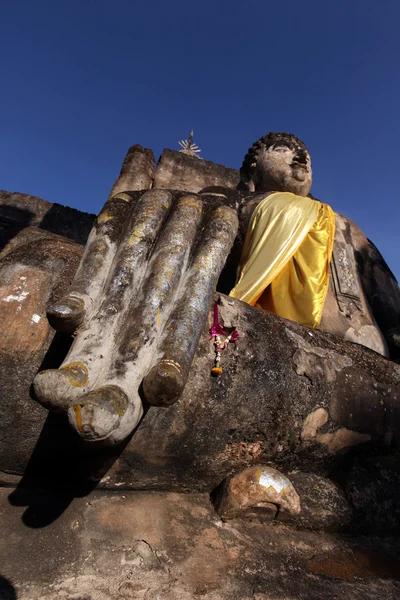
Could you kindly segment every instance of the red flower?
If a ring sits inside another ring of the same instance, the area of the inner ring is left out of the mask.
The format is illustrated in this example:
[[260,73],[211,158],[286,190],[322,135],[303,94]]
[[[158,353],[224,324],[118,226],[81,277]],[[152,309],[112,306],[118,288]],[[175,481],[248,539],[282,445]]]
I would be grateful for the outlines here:
[[235,328],[232,333],[230,337],[230,342],[232,343],[236,343],[239,337],[239,333],[236,328]]
[[222,326],[219,324],[215,325],[209,330],[211,336],[210,340],[211,339],[217,335],[223,334],[224,331]]

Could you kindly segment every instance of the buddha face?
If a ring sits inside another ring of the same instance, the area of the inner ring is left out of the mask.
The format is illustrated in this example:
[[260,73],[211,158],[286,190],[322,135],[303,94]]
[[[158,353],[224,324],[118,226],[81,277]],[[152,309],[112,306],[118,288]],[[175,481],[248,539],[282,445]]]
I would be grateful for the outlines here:
[[307,150],[303,147],[297,144],[292,143],[287,145],[284,143],[280,142],[269,147],[263,145],[258,154],[256,166],[252,177],[255,187],[255,191],[284,191],[291,192],[297,195],[306,196],[310,193],[312,182],[311,158]]

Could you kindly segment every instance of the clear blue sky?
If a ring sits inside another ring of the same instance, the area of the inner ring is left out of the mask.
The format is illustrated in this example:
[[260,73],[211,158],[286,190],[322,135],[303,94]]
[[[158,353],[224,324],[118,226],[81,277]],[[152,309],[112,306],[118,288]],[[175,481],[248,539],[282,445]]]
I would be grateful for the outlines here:
[[314,173],[313,193],[334,208],[354,220],[380,249],[398,278],[400,274],[399,237],[400,215],[399,120],[400,66],[400,2],[396,0],[296,1],[238,0],[138,2],[131,0],[2,0],[0,7],[0,84],[0,188],[28,193],[89,212],[98,212],[108,195],[128,147],[136,142],[153,149],[157,159],[164,147],[174,148],[193,126],[203,157],[238,169],[249,146],[268,131],[290,131],[302,138],[311,150]]

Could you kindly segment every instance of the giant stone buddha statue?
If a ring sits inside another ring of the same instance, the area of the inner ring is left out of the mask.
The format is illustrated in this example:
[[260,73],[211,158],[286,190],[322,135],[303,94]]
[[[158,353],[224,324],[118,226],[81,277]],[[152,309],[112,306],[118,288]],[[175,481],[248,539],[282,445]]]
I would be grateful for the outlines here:
[[293,135],[284,133],[269,133],[256,142],[249,150],[241,168],[241,189],[253,192],[242,200],[241,219],[241,235],[245,240],[239,272],[239,280],[230,295],[282,316],[336,335],[369,348],[387,357],[400,358],[399,335],[400,293],[396,280],[377,249],[356,225],[311,196],[312,172],[310,155],[304,143]]
[[[254,144],[246,156],[241,169],[241,182],[238,190],[203,189],[196,194],[157,188],[139,191],[115,189],[96,220],[70,291],[47,311],[50,321],[57,330],[74,334],[74,342],[61,367],[40,372],[34,380],[35,395],[42,404],[53,411],[67,413],[71,424],[84,439],[115,444],[125,439],[141,421],[144,403],[168,407],[178,399],[185,385],[201,334],[206,327],[213,293],[239,228],[239,239],[244,240],[237,282],[230,295],[260,308],[363,345],[383,355],[398,358],[400,295],[397,283],[377,250],[354,224],[310,196],[312,177],[310,154],[304,144],[293,135],[270,133]],[[229,260],[234,260],[236,244]]]

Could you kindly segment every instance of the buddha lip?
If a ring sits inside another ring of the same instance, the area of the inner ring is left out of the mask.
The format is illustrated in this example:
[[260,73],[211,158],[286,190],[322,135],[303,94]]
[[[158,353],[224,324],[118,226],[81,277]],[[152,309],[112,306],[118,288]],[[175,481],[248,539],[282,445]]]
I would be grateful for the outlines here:
[[303,163],[296,161],[292,161],[292,166],[295,166],[300,167],[308,171],[307,165],[304,163]]

